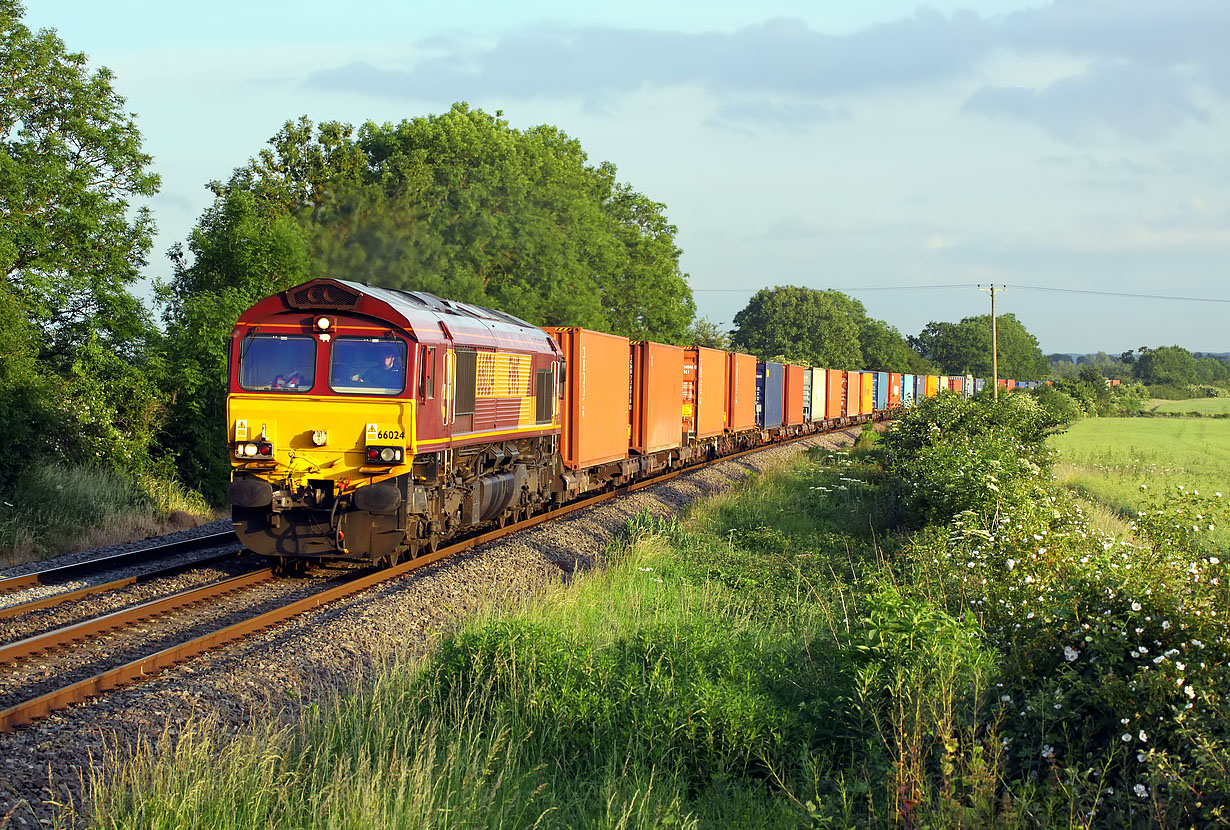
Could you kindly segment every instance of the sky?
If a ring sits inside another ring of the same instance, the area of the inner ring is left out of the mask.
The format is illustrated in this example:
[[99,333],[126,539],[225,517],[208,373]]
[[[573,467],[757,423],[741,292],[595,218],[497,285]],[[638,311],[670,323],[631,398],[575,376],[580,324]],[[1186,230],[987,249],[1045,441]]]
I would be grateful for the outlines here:
[[1229,352],[1230,252],[1230,3],[1220,0],[1057,0],[1051,3],[788,0],[580,4],[551,0],[443,3],[309,0],[187,4],[133,0],[27,0],[26,26],[56,29],[68,48],[113,71],[162,178],[162,191],[148,203],[160,228],[147,276],[168,276],[167,248],[186,237],[212,198],[205,186],[246,163],[288,119],[392,122],[445,111],[458,100],[503,116],[517,129],[550,123],[580,141],[592,163],[612,162],[621,181],[666,206],[700,314],[726,328],[756,290],[782,284],[841,289],[907,336],[930,323],[989,312],[987,285],[996,284],[997,311],[1016,314],[1047,353],[1109,351],[1177,344],[1196,351]]

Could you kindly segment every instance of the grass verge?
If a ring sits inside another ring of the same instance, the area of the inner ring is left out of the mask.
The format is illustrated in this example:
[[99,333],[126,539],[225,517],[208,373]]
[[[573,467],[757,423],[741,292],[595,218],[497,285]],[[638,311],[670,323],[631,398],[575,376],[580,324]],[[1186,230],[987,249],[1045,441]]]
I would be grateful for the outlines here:
[[212,518],[213,511],[199,494],[192,493],[176,483],[152,477],[136,479],[99,469],[59,465],[41,465],[32,468],[22,479],[12,502],[0,502],[0,567],[33,561],[64,552],[135,540],[193,527]]

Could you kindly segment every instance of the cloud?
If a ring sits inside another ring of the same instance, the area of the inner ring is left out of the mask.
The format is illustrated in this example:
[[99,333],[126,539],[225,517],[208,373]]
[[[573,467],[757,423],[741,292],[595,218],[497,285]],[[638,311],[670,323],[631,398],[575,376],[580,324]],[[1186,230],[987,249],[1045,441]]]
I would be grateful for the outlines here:
[[[1029,119],[1073,144],[1112,134],[1147,140],[1166,134],[1168,124],[1205,118],[1192,101],[1197,87],[1230,97],[1230,55],[1222,35],[1230,29],[1230,3],[1217,0],[1060,0],[993,19],[966,10],[947,15],[926,8],[906,17],[840,36],[820,32],[798,19],[775,19],[729,31],[684,32],[602,27],[544,27],[509,34],[491,43],[442,38],[407,45],[404,65],[385,69],[359,61],[313,73],[304,81],[309,87],[414,100],[469,100],[487,98],[578,98],[586,105],[649,88],[693,86],[717,98],[719,109],[710,123],[723,126],[760,120],[789,127],[830,120],[840,108],[832,99],[877,90],[909,90],[956,79],[974,80],[994,55],[1007,52],[1042,58],[1062,53],[1089,61],[1091,71],[1041,88],[998,86],[990,82],[966,102],[966,112]],[[1143,106],[1134,110],[1129,104],[1138,96]]]
[[793,100],[787,101],[774,101],[763,98],[747,98],[723,103],[707,121],[710,126],[743,129],[747,124],[756,125],[772,130],[801,131],[814,124],[849,118],[848,111],[827,107],[814,102]]
[[1193,102],[1188,79],[1179,71],[1166,68],[1152,69],[1122,62],[1096,64],[1083,74],[1064,78],[1040,89],[986,86],[970,97],[963,106],[964,111],[994,117],[1005,117],[1034,122],[1062,141],[1076,145],[1095,143],[1112,135],[1140,140],[1157,140],[1192,120],[1207,122],[1209,116]]
[[697,84],[735,93],[783,93],[821,97],[868,88],[926,82],[960,74],[987,46],[992,33],[987,23],[970,11],[947,18],[929,10],[914,16],[839,38],[815,31],[798,19],[776,19],[730,32],[687,33],[611,28],[545,29],[511,35],[490,46],[444,49],[443,53],[417,61],[410,69],[380,70],[361,61],[311,74],[305,83],[316,88],[368,92],[399,97],[487,95],[589,95],[635,91],[647,85]]

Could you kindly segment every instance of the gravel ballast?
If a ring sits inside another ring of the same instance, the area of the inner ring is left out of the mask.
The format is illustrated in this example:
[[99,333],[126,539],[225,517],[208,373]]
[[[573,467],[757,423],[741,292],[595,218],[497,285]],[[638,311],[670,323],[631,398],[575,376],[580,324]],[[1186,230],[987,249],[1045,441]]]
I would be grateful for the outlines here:
[[680,512],[695,501],[721,492],[747,476],[778,465],[811,446],[848,447],[858,435],[858,428],[808,438],[703,468],[450,558],[321,609],[137,684],[60,712],[0,738],[0,828],[37,827],[54,818],[61,804],[81,804],[82,782],[105,746],[127,747],[144,738],[177,731],[185,722],[211,717],[233,732],[272,710],[293,717],[299,708],[332,692],[348,689],[381,657],[395,651],[427,654],[440,633],[448,632],[479,608],[506,605],[601,563],[601,555],[630,519],[644,511],[662,515]]

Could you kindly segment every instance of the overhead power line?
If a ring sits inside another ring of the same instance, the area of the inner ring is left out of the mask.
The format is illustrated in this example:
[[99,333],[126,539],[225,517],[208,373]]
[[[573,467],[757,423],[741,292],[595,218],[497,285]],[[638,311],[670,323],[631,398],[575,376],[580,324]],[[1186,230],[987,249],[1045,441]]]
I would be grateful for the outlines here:
[[1164,295],[1144,294],[1121,292],[1102,291],[1082,289],[1069,289],[1050,287],[1005,284],[1007,288],[1060,293],[1080,294],[1117,297],[1181,301],[1230,303],[1230,299],[1224,298],[1216,298]]
[[[969,288],[974,288],[978,285],[970,282],[961,284],[931,285],[877,286],[835,287],[828,287],[814,290],[851,292],[911,290]],[[692,288],[693,293],[705,292],[710,293],[755,293],[763,288]]]
[[[1046,292],[1140,299],[1211,303],[1230,303],[1230,298],[1218,298],[1134,293],[1012,284],[1000,284],[1005,288]],[[860,293],[872,291],[935,290],[981,288],[980,284],[970,283],[957,284],[884,286],[831,287],[816,290],[828,291],[832,290],[850,293]],[[755,293],[762,288],[733,289],[721,288],[692,288],[693,293]]]

